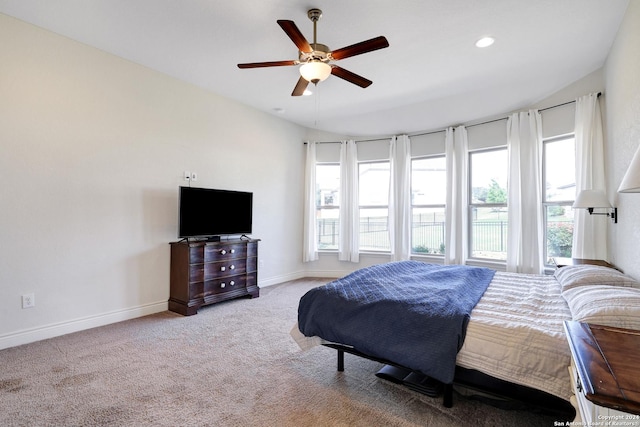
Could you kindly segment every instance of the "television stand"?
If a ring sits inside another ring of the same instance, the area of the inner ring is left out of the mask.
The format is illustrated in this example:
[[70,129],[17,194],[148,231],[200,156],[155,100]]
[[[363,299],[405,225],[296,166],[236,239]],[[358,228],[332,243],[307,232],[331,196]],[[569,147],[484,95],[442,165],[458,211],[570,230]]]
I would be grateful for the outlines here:
[[258,269],[258,245],[259,239],[236,239],[220,241],[187,241],[171,242],[170,298],[168,302],[169,310],[185,315],[195,315],[201,306],[212,304],[230,299],[247,296],[251,298],[259,297],[259,291],[257,279]]

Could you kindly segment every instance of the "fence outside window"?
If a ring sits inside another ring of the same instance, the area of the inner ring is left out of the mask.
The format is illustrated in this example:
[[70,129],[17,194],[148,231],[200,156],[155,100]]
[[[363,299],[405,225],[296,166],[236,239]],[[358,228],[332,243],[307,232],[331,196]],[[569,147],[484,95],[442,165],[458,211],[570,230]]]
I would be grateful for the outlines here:
[[[488,258],[505,258],[507,243],[507,221],[472,221],[472,228],[474,247],[474,252],[479,253]],[[414,221],[412,229],[412,253],[423,254],[444,254],[445,242],[445,224],[441,221]],[[360,246],[362,250],[383,251],[389,251],[389,246],[387,217],[362,217],[360,225]],[[567,256],[571,251],[571,239],[573,232],[573,221],[548,221],[547,242],[548,256]],[[321,219],[317,221],[318,229],[318,249],[337,249],[339,228],[338,219]]]

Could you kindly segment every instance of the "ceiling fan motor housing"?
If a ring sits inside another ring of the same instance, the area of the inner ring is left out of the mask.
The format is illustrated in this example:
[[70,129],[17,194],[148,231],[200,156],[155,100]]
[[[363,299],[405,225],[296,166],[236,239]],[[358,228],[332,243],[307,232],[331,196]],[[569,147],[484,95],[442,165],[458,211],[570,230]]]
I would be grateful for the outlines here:
[[329,55],[330,51],[329,47],[323,44],[316,43],[311,45],[314,50],[311,52],[299,52],[299,59],[300,63],[303,63],[313,61],[318,61],[327,62],[331,59]]
[[313,22],[317,22],[322,16],[322,12],[320,9],[314,8],[315,9],[310,9],[307,14],[309,19]]

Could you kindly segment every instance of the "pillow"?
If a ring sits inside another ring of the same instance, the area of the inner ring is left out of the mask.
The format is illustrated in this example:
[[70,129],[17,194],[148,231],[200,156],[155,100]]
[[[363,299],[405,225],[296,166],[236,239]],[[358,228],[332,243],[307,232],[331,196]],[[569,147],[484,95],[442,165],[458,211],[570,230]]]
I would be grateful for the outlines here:
[[572,320],[588,323],[640,330],[640,288],[614,287],[607,285],[594,285],[571,288],[561,294],[567,302],[572,315]]
[[592,265],[575,265],[561,267],[555,270],[554,275],[558,282],[561,284],[563,292],[578,286],[591,285],[603,285],[629,287],[633,287],[640,288],[640,283],[619,271],[608,267]]

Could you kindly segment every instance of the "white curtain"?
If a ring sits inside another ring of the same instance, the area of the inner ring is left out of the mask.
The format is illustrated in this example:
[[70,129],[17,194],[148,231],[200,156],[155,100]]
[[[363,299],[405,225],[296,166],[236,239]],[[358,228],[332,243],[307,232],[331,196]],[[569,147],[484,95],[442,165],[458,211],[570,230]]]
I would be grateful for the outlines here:
[[341,142],[340,157],[340,229],[338,251],[338,259],[342,261],[359,262],[359,208],[358,185],[358,173],[357,152],[356,143],[352,140]]
[[509,157],[508,200],[507,260],[506,261],[507,271],[525,273],[542,274],[544,270],[543,249],[544,243],[541,182],[542,170],[541,162],[542,156],[541,116],[537,110],[531,110],[527,112],[516,113],[509,117],[507,124],[507,138]]
[[303,262],[308,262],[318,260],[317,239],[316,210],[316,143],[307,141],[306,158],[305,174],[304,201],[304,215],[303,224],[304,228],[303,247]]
[[391,244],[391,261],[409,260],[411,251],[411,164],[410,139],[406,134],[399,137],[394,136],[390,142],[390,174],[389,197],[389,213],[388,217],[389,227],[389,237]]
[[467,168],[468,140],[465,126],[460,126],[454,130],[452,127],[446,129],[445,139],[446,161],[446,177],[447,187],[445,217],[445,264],[464,264],[467,257],[468,240],[467,223],[467,195],[468,191]]
[[[601,113],[598,95],[594,93],[576,99],[575,133],[576,153],[576,195],[583,190],[600,190],[606,193],[604,165],[604,142]],[[574,228],[572,250],[572,257],[592,259],[608,259],[607,240],[607,223],[608,217],[601,215],[589,215],[585,209],[574,209]]]

